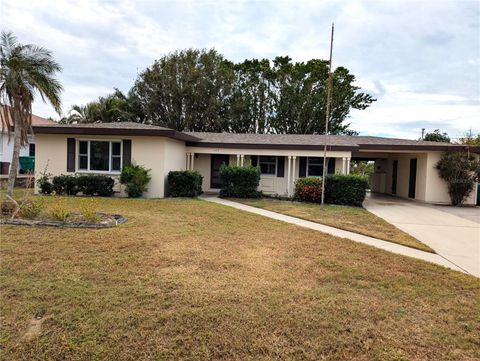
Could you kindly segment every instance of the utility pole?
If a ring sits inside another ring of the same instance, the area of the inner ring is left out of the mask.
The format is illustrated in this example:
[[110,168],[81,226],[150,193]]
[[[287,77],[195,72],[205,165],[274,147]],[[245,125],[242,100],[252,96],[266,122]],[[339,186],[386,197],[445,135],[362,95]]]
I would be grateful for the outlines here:
[[330,101],[332,89],[331,90],[332,84],[332,59],[333,45],[334,27],[334,23],[332,23],[331,33],[330,50],[329,67],[329,71],[327,83],[327,94],[326,105],[325,128],[325,138],[324,149],[322,179],[321,206],[324,206],[324,201],[326,181],[327,159],[328,128],[330,113]]

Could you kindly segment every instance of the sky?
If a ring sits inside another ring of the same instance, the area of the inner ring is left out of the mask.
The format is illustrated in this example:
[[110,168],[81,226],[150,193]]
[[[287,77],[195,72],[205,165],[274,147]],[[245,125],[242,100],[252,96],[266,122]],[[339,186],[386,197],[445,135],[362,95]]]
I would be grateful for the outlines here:
[[[336,1],[332,0],[300,1],[267,0],[259,1],[197,0],[193,1],[89,0],[0,0],[0,30],[13,32],[21,43],[32,43],[50,49],[63,70],[58,79],[63,83],[62,108],[65,115],[73,104],[84,104],[112,92],[114,87],[128,92],[139,73],[160,57],[173,51],[189,48],[214,48],[231,61],[241,61],[248,58],[273,58],[280,55],[288,55],[295,61],[306,61],[312,58],[328,58],[331,22],[335,23],[333,66],[345,66],[356,76],[356,85],[378,99],[369,109],[360,111],[354,110],[347,122],[362,135],[371,135],[418,139],[423,127],[428,132],[438,128],[454,138],[462,137],[468,129],[480,133],[480,0],[442,0]],[[33,112],[39,116],[59,118],[53,109],[38,98],[34,101]]]

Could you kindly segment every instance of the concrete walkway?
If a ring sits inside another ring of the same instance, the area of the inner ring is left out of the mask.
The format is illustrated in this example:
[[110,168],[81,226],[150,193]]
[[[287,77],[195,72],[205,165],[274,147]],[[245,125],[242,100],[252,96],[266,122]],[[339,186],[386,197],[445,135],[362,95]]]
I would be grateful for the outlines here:
[[379,248],[394,253],[419,259],[447,267],[454,270],[465,272],[466,271],[439,255],[411,248],[348,231],[297,218],[250,206],[213,196],[207,196],[202,199],[212,202],[232,207],[241,210],[282,221],[329,234],[339,237],[345,238]]
[[470,274],[480,278],[480,208],[457,208],[425,204],[397,198],[378,195],[371,195],[364,201],[364,207],[368,210],[416,238],[433,249],[441,256]]

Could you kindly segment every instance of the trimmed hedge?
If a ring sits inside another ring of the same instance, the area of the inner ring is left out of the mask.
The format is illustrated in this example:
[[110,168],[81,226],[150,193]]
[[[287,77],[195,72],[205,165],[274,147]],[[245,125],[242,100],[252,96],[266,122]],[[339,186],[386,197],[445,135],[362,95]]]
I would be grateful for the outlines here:
[[[326,175],[325,202],[331,204],[357,206],[361,206],[365,198],[368,187],[368,180],[364,177],[353,175],[343,175],[338,174],[334,175]],[[321,202],[322,180],[319,178],[308,177],[304,178],[300,178],[296,181],[295,188],[295,199],[300,201],[317,203]]]
[[355,175],[329,175],[326,177],[325,200],[326,203],[342,205],[346,205],[361,206],[365,198],[368,187],[368,181],[366,177]]
[[[82,175],[78,176],[70,175],[62,175],[53,177],[52,182],[52,188],[55,193],[59,195],[75,195],[80,192],[85,195],[94,196],[94,195],[101,196],[112,196],[114,193],[113,189],[114,183],[113,178],[107,176],[90,174],[92,175]],[[44,190],[48,181],[44,179],[41,188],[41,193],[46,193]]]
[[91,196],[96,195],[106,197],[112,196],[114,193],[113,189],[114,183],[114,179],[110,177],[102,175],[82,175],[77,177],[77,183],[80,191],[85,195]]
[[53,177],[52,184],[52,188],[55,193],[59,195],[76,195],[80,191],[78,187],[77,181],[77,177],[72,175],[61,175]]
[[202,186],[203,176],[199,172],[195,171],[186,170],[184,171],[169,171],[167,179],[167,191],[169,197],[196,197],[202,193]]
[[220,177],[222,185],[220,192],[220,197],[247,198],[257,198],[262,194],[257,190],[260,180],[260,171],[259,167],[248,166],[244,167],[231,165],[227,165],[223,164],[220,169]]

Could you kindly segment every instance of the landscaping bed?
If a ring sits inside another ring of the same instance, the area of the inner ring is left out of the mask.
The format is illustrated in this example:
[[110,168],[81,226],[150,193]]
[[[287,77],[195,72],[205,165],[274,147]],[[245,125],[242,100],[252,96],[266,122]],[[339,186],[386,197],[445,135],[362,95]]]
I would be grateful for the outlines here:
[[79,213],[72,213],[67,221],[59,221],[52,218],[36,219],[28,219],[16,218],[12,219],[8,218],[0,218],[0,224],[28,226],[46,226],[55,227],[78,228],[105,228],[117,226],[127,221],[127,218],[121,215],[115,214],[96,213],[97,221],[95,222],[91,222],[87,220]]

